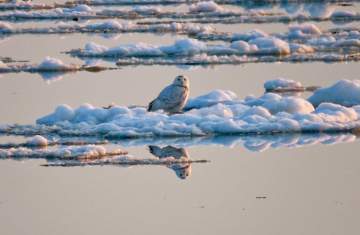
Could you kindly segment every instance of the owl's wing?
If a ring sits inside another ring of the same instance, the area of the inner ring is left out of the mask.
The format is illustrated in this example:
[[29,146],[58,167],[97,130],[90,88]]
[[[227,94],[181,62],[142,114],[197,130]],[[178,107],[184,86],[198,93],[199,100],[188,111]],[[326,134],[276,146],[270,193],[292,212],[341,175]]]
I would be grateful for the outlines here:
[[170,85],[168,86],[162,90],[157,99],[159,99],[165,106],[172,107],[181,103],[185,95],[186,90],[184,88],[172,85]]

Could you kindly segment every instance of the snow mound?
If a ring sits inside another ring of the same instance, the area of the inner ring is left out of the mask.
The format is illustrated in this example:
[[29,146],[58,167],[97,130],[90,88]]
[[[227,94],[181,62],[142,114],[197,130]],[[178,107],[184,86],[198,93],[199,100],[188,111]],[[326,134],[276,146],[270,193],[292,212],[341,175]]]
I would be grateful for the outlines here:
[[329,87],[323,88],[316,90],[312,96],[307,99],[311,102],[315,106],[319,105],[326,102],[337,104],[344,106],[351,106],[360,105],[360,80],[340,80],[333,85]]

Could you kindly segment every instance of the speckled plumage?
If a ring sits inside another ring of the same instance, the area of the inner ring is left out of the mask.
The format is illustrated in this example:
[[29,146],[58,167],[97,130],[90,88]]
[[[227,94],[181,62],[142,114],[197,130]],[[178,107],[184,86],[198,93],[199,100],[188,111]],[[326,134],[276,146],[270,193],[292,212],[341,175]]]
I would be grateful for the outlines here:
[[177,113],[181,112],[187,101],[189,96],[189,79],[181,74],[175,78],[172,84],[169,85],[162,90],[156,99],[149,103],[148,110],[149,111],[163,110],[169,113]]

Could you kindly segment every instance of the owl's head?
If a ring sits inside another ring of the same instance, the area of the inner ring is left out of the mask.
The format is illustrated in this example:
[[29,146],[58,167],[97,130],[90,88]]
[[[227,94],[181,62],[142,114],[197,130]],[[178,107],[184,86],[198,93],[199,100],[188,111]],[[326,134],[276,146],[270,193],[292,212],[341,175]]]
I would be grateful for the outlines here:
[[189,87],[189,81],[188,77],[187,77],[184,75],[180,75],[178,76],[174,79],[174,80],[173,84],[178,85],[178,86]]

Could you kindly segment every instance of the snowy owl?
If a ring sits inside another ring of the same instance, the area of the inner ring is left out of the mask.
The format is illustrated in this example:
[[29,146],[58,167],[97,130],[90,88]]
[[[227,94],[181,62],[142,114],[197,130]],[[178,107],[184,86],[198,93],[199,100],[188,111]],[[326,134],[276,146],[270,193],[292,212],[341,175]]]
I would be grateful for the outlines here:
[[151,102],[148,107],[148,111],[164,110],[165,112],[172,113],[177,113],[181,112],[186,103],[189,96],[189,79],[183,75],[179,75],[174,79],[173,83],[163,89],[158,96],[158,97]]

